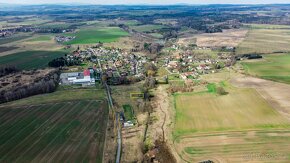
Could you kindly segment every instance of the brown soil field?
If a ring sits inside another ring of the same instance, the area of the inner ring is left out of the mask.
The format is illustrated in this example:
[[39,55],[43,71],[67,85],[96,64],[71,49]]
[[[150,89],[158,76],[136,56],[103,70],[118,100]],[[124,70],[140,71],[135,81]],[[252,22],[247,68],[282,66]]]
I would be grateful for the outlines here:
[[224,46],[235,47],[245,39],[246,35],[248,32],[249,31],[244,29],[240,29],[238,30],[225,30],[221,33],[202,34],[196,36],[197,42],[196,42],[198,46],[207,47],[220,47]]

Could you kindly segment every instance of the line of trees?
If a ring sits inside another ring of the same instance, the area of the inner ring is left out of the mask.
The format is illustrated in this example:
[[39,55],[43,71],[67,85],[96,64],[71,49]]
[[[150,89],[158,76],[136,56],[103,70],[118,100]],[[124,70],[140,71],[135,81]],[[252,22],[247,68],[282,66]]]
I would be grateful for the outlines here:
[[20,71],[15,67],[17,66],[13,66],[7,65],[5,66],[1,66],[0,69],[0,77],[6,76],[6,75]]
[[79,59],[80,58],[74,57],[71,59],[66,59],[65,57],[62,57],[54,59],[47,64],[51,67],[59,67],[70,66],[79,65],[83,62]]
[[37,80],[32,83],[27,85],[23,84],[17,87],[14,87],[9,90],[1,90],[0,95],[0,103],[8,102],[11,101],[27,97],[34,95],[46,93],[50,93],[55,91],[57,87],[59,81],[60,71],[58,70],[54,70],[42,78],[38,78]]

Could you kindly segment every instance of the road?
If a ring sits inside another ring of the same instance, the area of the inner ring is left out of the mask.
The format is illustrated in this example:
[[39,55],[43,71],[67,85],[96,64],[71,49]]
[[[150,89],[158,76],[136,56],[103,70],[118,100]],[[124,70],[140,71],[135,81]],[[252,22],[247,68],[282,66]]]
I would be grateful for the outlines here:
[[[111,94],[110,88],[106,82],[104,85],[106,90],[107,96],[109,103],[110,108],[111,108],[116,115],[115,118],[116,116],[115,122],[116,120],[117,132],[118,132],[117,135],[117,145],[118,145],[117,149],[116,160],[115,158],[116,162],[116,163],[120,163],[121,157],[121,149],[122,151],[121,146],[122,145],[121,130],[119,124],[120,123],[119,120],[119,115],[116,111],[114,106]],[[97,58],[98,64],[100,68],[101,75],[102,77],[102,73],[103,73],[101,64],[99,58]],[[95,50],[90,48],[91,52],[95,54],[96,56],[96,54]]]

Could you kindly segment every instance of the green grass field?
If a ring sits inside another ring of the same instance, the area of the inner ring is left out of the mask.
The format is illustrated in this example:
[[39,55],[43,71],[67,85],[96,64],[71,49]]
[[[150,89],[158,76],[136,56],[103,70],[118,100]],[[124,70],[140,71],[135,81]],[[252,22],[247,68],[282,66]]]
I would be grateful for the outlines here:
[[258,76],[262,78],[279,82],[290,84],[290,54],[272,54],[268,55],[264,55],[264,59],[262,60],[258,60],[255,62],[241,62],[244,67],[247,73],[251,75]]
[[62,56],[63,56],[68,52],[64,51],[27,51],[23,52],[20,52],[4,56],[0,57],[0,65],[14,65],[21,69],[25,69],[25,70],[37,68],[43,68],[48,66],[48,62],[55,58]]
[[51,36],[47,36],[45,35],[43,36],[39,36],[35,38],[28,40],[32,42],[46,41],[50,41],[52,39]]
[[126,121],[133,121],[135,118],[133,110],[134,109],[130,106],[132,105],[123,105],[124,114],[126,119]]
[[82,29],[76,33],[72,33],[68,34],[65,35],[75,36],[77,37],[73,40],[66,43],[67,44],[94,44],[100,42],[106,43],[111,42],[117,41],[120,37],[128,36],[128,33],[119,28],[115,27],[108,27],[104,28],[96,28]]
[[269,162],[277,161],[278,162],[289,162],[290,158],[289,148],[290,139],[288,139],[290,134],[290,123],[288,119],[283,116],[269,105],[254,89],[247,89],[235,88],[227,84],[224,86],[229,94],[221,96],[214,93],[214,84],[208,84],[208,91],[193,93],[180,93],[174,95],[174,102],[176,113],[173,136],[175,149],[183,161],[188,162],[198,162],[209,159],[215,162],[229,162],[264,161],[260,159],[265,159]]
[[150,31],[161,29],[166,27],[167,26],[159,25],[141,25],[137,26],[131,26],[131,28],[139,32],[152,32]]
[[77,89],[59,90],[55,92],[47,94],[37,95],[38,96],[33,96],[15,101],[7,103],[4,105],[11,107],[27,105],[29,105],[33,104],[38,105],[42,104],[51,103],[66,102],[78,100],[90,100],[101,99],[106,96],[105,95],[103,90],[88,88],[90,89]]
[[241,54],[260,53],[265,53],[263,54],[278,52],[290,52],[290,48],[289,44],[290,40],[290,30],[286,29],[253,29],[248,32],[247,36],[243,42],[238,45],[237,50],[237,54]]

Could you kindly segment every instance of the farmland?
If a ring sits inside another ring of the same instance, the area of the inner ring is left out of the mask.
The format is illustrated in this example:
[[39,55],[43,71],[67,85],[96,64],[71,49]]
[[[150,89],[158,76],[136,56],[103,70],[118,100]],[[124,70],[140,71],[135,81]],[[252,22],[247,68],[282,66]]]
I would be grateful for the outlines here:
[[150,31],[161,29],[166,27],[167,26],[159,25],[141,25],[137,26],[131,26],[131,28],[139,32],[152,32]]
[[[247,159],[254,161],[260,160],[262,158],[251,156],[251,154],[274,155],[273,157],[266,159],[284,161],[289,160],[289,147],[287,146],[290,142],[287,138],[290,132],[290,124],[288,120],[270,106],[254,89],[244,88],[235,88],[231,86],[226,86],[226,90],[229,94],[222,96],[215,95],[214,91],[195,93],[190,93],[176,94],[174,98],[175,102],[176,113],[174,131],[174,138],[175,147],[181,158],[186,161],[193,162],[210,159],[217,161],[241,162]],[[262,153],[267,150],[269,153]]]
[[[101,90],[79,90],[73,98],[69,98],[66,94],[74,90],[59,91],[50,94],[35,96],[26,99],[22,99],[20,103],[17,101],[0,106],[0,155],[0,162],[41,162],[45,161],[58,162],[70,162],[74,161],[83,162],[102,162],[103,151],[108,110],[106,101],[103,101],[103,93],[99,94]],[[76,95],[87,94],[87,96],[78,96]],[[54,100],[58,96],[57,102]],[[63,99],[61,95],[65,95]]]
[[7,64],[8,65],[14,65],[18,67],[18,68],[25,69],[42,68],[47,67],[48,62],[53,59],[64,55],[67,52],[65,51],[23,51],[25,52],[20,52],[0,57],[0,64],[3,65]]
[[286,29],[251,29],[248,33],[246,38],[245,38],[243,42],[240,43],[237,48],[237,54],[262,53],[263,54],[278,52],[289,52],[290,50],[289,44],[290,38],[290,30]]
[[102,158],[102,152],[104,136],[102,132],[106,123],[105,119],[107,112],[105,103],[97,101],[81,101],[77,102],[69,102],[31,106],[26,106],[14,108],[1,108],[0,115],[1,127],[0,158],[1,162],[11,162],[15,161],[28,162],[33,161],[40,162],[43,160],[50,160],[53,162],[73,161],[72,160],[101,162]]
[[102,42],[104,43],[117,41],[120,37],[128,36],[128,33],[124,31],[119,28],[113,27],[109,27],[105,28],[94,28],[82,29],[76,33],[66,34],[71,36],[75,36],[77,37],[73,40],[66,43],[67,44],[92,44],[100,42]]
[[269,55],[264,55],[264,58],[261,62],[261,60],[254,62],[241,62],[248,74],[256,76],[266,79],[285,83],[290,84],[290,64],[289,66],[290,58],[290,54],[271,54]]

